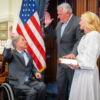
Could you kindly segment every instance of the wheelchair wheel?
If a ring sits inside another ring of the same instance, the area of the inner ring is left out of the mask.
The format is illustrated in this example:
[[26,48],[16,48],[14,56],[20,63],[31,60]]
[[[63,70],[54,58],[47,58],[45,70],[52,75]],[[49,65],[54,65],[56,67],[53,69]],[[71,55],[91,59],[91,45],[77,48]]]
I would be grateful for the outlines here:
[[1,89],[0,93],[1,95],[2,100],[10,100],[10,97],[9,92],[6,86],[2,86]]
[[11,86],[7,83],[3,83],[0,87],[0,89],[2,93],[1,92],[3,99],[4,100],[14,100],[14,96]]

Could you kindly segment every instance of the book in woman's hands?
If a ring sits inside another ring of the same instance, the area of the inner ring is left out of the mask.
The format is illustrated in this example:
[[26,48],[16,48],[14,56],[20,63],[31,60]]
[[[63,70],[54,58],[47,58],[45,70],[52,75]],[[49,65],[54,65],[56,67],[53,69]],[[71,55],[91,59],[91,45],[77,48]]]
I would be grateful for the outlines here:
[[59,59],[59,63],[68,64],[72,64],[77,65],[77,60],[73,59],[60,58]]

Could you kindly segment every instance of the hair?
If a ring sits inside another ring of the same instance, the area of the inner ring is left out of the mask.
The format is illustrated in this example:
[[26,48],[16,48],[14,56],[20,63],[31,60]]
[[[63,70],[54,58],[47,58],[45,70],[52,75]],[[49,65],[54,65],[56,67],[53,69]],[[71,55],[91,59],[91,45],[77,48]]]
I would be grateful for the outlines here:
[[18,42],[18,41],[21,36],[22,35],[16,35],[12,40],[12,45],[16,50],[16,46],[15,43]]
[[63,12],[66,13],[68,10],[71,14],[72,13],[72,9],[70,5],[67,3],[63,3],[57,6],[57,10],[62,10],[63,8]]
[[100,32],[100,22],[99,18],[95,13],[88,11],[83,14],[82,15],[83,19],[84,17],[85,23],[85,28],[89,29],[90,31],[94,31],[92,30]]

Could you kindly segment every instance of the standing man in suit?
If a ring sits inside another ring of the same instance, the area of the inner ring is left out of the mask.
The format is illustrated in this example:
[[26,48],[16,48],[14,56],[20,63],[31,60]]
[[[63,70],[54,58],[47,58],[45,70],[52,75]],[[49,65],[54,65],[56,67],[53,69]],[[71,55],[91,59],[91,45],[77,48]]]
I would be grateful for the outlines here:
[[[81,29],[80,31],[79,21],[80,23],[80,18],[77,17],[72,14],[72,9],[68,3],[64,3],[62,4],[57,7],[57,11],[58,17],[60,21],[58,23],[55,30],[52,28],[51,23],[54,20],[52,19],[51,18],[49,13],[46,13],[45,16],[45,31],[49,34],[52,39],[57,39],[57,50],[58,48],[57,54],[58,52],[57,56],[58,58],[57,61],[60,57],[64,57],[66,54],[68,59],[75,59],[75,58],[77,54],[77,47],[79,42],[81,38],[84,34],[84,33]],[[68,86],[71,86],[73,76],[74,72],[75,71],[71,69],[66,65],[57,63],[57,80],[58,94],[59,100],[68,100]]]
[[[44,83],[42,82],[38,82],[36,79],[32,78],[33,73],[37,79],[40,79],[41,77],[41,75],[34,66],[33,63],[32,56],[24,50],[27,48],[27,43],[25,39],[20,35],[18,35],[13,38],[13,35],[11,34],[12,28],[11,26],[9,29],[9,38],[6,45],[4,49],[3,56],[3,60],[7,62],[8,62],[8,77],[13,77],[11,78],[17,79],[17,81],[11,80],[8,82],[13,85],[15,86],[13,87],[20,89],[25,93],[27,97],[26,96],[26,100],[44,100],[46,93],[46,87]],[[15,49],[13,50],[11,50],[11,43]]]

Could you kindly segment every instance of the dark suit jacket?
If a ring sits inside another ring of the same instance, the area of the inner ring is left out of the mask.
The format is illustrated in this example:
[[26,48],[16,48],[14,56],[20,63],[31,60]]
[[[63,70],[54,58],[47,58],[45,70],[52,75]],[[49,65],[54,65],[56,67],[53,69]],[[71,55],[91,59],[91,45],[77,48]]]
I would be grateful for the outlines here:
[[[80,30],[80,24],[79,26],[80,18],[77,17],[73,15],[69,22],[68,23],[68,24],[65,29],[61,38],[61,29],[62,23],[59,21],[57,25],[55,30],[53,29],[51,25],[47,26],[45,29],[46,32],[49,33],[50,37],[53,39],[57,39],[57,43],[58,55],[57,53],[58,57],[58,58],[66,55],[71,54],[77,55],[77,47],[79,42],[81,38],[84,34],[84,31]],[[63,67],[67,67],[69,66],[63,65]]]
[[[6,49],[5,47],[3,54],[3,60],[7,62],[8,62],[8,77],[11,77],[16,79],[19,81],[10,81],[12,80],[8,81],[12,84],[18,86],[16,85],[21,85],[25,83],[25,79],[26,73],[30,79],[31,77],[32,79],[32,75],[36,73],[37,72],[38,72],[36,68],[34,67],[32,57],[29,53],[25,52],[28,58],[29,58],[29,62],[28,62],[27,66],[25,66],[25,62],[24,59],[18,51],[16,50]],[[33,80],[35,80],[34,78]]]

